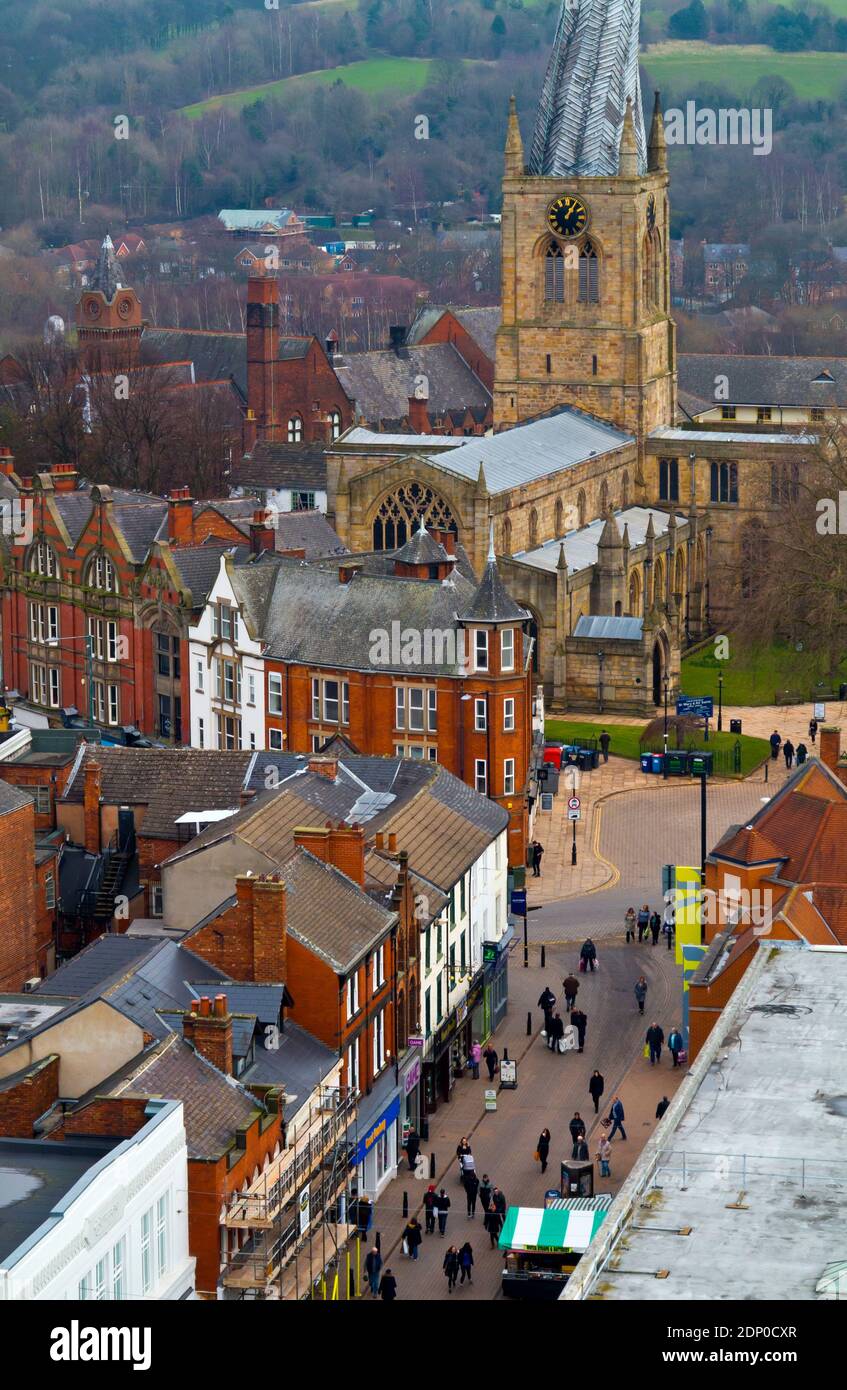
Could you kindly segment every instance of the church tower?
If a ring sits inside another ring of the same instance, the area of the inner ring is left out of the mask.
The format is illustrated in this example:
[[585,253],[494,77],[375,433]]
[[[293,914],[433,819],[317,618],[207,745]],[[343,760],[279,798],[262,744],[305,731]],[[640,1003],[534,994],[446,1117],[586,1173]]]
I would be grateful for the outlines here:
[[494,394],[495,428],[514,423],[562,404],[572,404],[636,435],[640,443],[652,429],[673,423],[676,394],[675,329],[670,313],[668,178],[663,124],[658,92],[648,141],[644,133],[638,71],[639,0],[563,0],[556,36],[541,96],[528,164],[525,160],[514,100],[510,109],[505,155],[502,224],[502,322],[497,334]]
[[123,283],[123,272],[108,232],[101,246],[97,264],[89,286],[84,290],[76,307],[77,336],[83,359],[90,371],[106,370],[134,365],[137,360],[140,340],[144,326],[140,301],[134,290]]

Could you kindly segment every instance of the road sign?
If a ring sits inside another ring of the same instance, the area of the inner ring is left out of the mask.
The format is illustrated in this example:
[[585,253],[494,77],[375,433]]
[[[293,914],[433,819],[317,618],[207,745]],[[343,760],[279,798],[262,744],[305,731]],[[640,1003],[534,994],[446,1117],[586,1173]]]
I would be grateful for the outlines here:
[[581,812],[579,808],[571,808],[569,805],[568,814],[568,820],[575,822],[581,820]]
[[682,695],[677,698],[676,705],[676,712],[678,716],[686,715],[699,718],[713,718],[713,697],[691,697]]
[[581,803],[579,797],[575,796],[568,799],[568,806],[569,810],[579,810]]

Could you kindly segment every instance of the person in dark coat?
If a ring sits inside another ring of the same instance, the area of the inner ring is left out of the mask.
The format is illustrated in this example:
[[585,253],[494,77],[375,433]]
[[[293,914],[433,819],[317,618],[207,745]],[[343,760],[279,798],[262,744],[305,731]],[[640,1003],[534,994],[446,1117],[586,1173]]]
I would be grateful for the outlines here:
[[473,1252],[470,1242],[465,1242],[459,1253],[459,1257],[461,1274],[460,1283],[463,1284],[467,1278],[468,1283],[472,1282],[472,1276],[471,1272],[474,1263]]
[[576,1159],[576,1149],[580,1139],[586,1134],[586,1125],[579,1112],[574,1112],[573,1119],[568,1123],[572,1141],[572,1157]]
[[418,1257],[418,1248],[422,1242],[423,1238],[421,1228],[416,1218],[412,1216],[403,1231],[403,1238],[407,1245],[409,1257],[415,1261]]
[[644,1015],[644,1004],[648,987],[646,978],[642,975],[635,984],[634,991],[640,1014]]
[[490,1210],[486,1212],[484,1220],[484,1228],[489,1234],[491,1247],[493,1248],[497,1246],[498,1241],[503,1222],[503,1215],[492,1207]]
[[537,1151],[541,1164],[541,1173],[546,1173],[551,1137],[549,1129],[545,1128],[539,1137],[537,1144]]
[[558,1047],[559,1040],[564,1036],[564,1023],[558,1010],[548,1022],[547,1029],[547,1043],[548,1049],[556,1051]]
[[650,1066],[660,1063],[662,1046],[664,1042],[664,1032],[655,1020],[645,1034],[645,1041],[649,1048]]
[[590,1078],[588,1089],[594,1104],[594,1114],[599,1113],[599,1103],[604,1091],[604,1078],[599,1070],[595,1070]]
[[579,981],[573,974],[569,974],[562,983],[565,996],[566,1008],[569,1010],[574,1007],[579,988]]
[[616,1095],[611,1108],[609,1117],[612,1121],[612,1125],[607,1137],[611,1143],[615,1133],[619,1130],[623,1139],[626,1140],[627,1138],[623,1123],[625,1116],[624,1108],[620,1097]]
[[578,1037],[578,1049],[581,1054],[584,1050],[584,1045],[587,1027],[587,1016],[581,1008],[577,1007],[571,1012],[570,1019],[570,1023],[576,1028]]
[[420,1141],[418,1133],[413,1128],[408,1135],[405,1147],[410,1171],[414,1171],[420,1147]]
[[477,1197],[479,1191],[480,1183],[475,1171],[470,1171],[464,1175],[464,1183],[467,1201],[467,1216],[474,1219]]
[[777,760],[782,742],[781,737],[776,729],[775,729],[769,739],[772,760]]
[[544,1018],[544,1028],[549,1034],[549,1024],[550,1020],[556,1000],[556,996],[552,992],[549,987],[546,987],[538,999],[538,1007],[542,1010]]
[[495,1211],[503,1218],[505,1218],[507,1207],[506,1199],[502,1191],[499,1187],[494,1187],[492,1195],[492,1205]]
[[592,939],[588,937],[583,944],[580,951],[580,957],[585,963],[585,971],[589,970],[593,973],[596,967],[597,951]]
[[427,1234],[433,1234],[435,1229],[436,1209],[437,1194],[435,1186],[431,1184],[424,1195],[423,1202],[425,1214],[425,1229]]
[[585,1162],[589,1160],[589,1149],[585,1138],[583,1135],[574,1147],[573,1157],[575,1161]]
[[458,1247],[451,1245],[446,1252],[443,1263],[443,1270],[448,1280],[448,1291],[451,1295],[458,1278],[460,1266]]
[[382,1277],[379,1288],[380,1297],[385,1301],[393,1301],[397,1296],[397,1282],[390,1268],[386,1268],[385,1272]]
[[484,1050],[482,1054],[485,1060],[488,1072],[489,1081],[493,1081],[499,1062],[499,1058],[497,1052],[490,1043]]
[[668,1037],[668,1047],[672,1055],[674,1068],[679,1065],[679,1053],[684,1049],[684,1040],[679,1028],[675,1025]]
[[664,1114],[669,1107],[670,1103],[669,1099],[664,1095],[657,1106],[656,1113],[656,1118],[657,1120],[661,1119]]
[[444,1188],[442,1187],[436,1198],[435,1202],[439,1231],[439,1235],[443,1237],[445,1234],[448,1214],[451,1203],[449,1198]]
[[479,1199],[484,1213],[488,1213],[491,1207],[493,1188],[489,1176],[483,1172],[482,1180],[479,1190]]
[[782,751],[785,759],[786,769],[790,771],[794,759],[795,749],[793,744],[790,739],[787,739],[783,745]]
[[603,755],[604,762],[608,762],[609,749],[611,740],[609,733],[604,729],[601,733],[599,740],[600,747]]
[[466,1155],[472,1154],[471,1147],[464,1135],[457,1146],[456,1150],[459,1172],[459,1180],[462,1181],[465,1170],[464,1160]]
[[808,750],[805,743],[801,742],[797,744],[796,755],[796,760],[798,768],[804,764],[808,756]]
[[818,722],[814,717],[810,720],[809,727],[809,732],[810,740],[813,746],[815,745],[816,736],[818,729]]
[[649,928],[650,911],[648,905],[644,904],[637,914],[638,942],[642,942]]
[[541,864],[543,855],[545,851],[542,845],[536,840],[533,846],[533,856],[532,860],[533,870],[533,876],[541,877]]
[[369,1284],[371,1296],[376,1297],[379,1292],[380,1279],[383,1262],[379,1249],[375,1245],[368,1253],[365,1260],[365,1270]]
[[658,942],[662,923],[660,914],[655,909],[650,918],[649,923],[650,931],[652,939],[652,945],[655,946]]

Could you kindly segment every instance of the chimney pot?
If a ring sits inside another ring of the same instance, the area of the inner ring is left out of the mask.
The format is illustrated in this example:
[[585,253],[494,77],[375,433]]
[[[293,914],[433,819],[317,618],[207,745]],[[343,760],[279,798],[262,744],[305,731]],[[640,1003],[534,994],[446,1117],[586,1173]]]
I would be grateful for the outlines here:
[[378,851],[382,851],[384,848],[384,834],[381,830],[376,833],[376,847]]
[[202,995],[199,1002],[200,1006],[199,1012],[202,1017],[207,1017],[211,1016],[212,1010],[212,1006],[210,998]]
[[227,996],[224,994],[219,994],[215,996],[214,1005],[214,1014],[218,1017],[225,1017],[227,1014]]
[[389,832],[388,837],[388,845],[389,853],[394,854],[397,850],[397,836],[396,832]]

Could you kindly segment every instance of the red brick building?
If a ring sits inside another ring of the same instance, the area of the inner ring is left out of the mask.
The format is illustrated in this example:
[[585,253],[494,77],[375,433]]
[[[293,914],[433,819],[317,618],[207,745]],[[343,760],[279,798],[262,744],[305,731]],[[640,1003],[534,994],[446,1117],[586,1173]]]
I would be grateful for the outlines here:
[[35,833],[35,806],[32,795],[0,780],[0,972],[0,990],[18,991],[27,980],[45,975],[53,963],[54,925],[57,889],[57,849],[36,848]]

